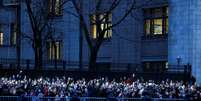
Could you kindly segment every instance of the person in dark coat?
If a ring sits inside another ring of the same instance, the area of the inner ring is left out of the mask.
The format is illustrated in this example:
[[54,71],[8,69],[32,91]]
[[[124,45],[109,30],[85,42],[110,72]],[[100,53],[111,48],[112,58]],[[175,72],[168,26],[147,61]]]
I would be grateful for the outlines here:
[[190,85],[194,85],[196,81],[195,77],[192,75],[191,76],[189,82]]

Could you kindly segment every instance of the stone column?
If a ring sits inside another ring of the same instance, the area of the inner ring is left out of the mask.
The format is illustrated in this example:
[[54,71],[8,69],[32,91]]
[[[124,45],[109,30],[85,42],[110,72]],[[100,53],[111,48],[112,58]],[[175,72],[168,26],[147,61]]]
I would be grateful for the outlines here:
[[201,84],[201,36],[201,0],[169,0],[169,26],[168,45],[168,61],[170,65],[175,65],[179,64],[177,63],[178,57],[180,60],[180,64],[185,64],[190,63],[192,66],[192,73],[196,78],[197,82]]
[[189,26],[191,26],[192,42],[192,70],[193,75],[195,76],[198,83],[201,84],[201,0],[190,0],[191,2],[190,1],[191,6],[190,7],[190,11],[192,14],[190,15],[192,20],[192,25]]

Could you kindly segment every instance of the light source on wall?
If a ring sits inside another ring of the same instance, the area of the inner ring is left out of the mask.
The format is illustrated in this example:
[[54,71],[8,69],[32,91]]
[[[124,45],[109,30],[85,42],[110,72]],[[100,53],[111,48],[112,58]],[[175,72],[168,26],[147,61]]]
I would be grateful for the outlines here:
[[181,62],[181,56],[177,56],[176,61],[177,59],[177,65],[179,66]]

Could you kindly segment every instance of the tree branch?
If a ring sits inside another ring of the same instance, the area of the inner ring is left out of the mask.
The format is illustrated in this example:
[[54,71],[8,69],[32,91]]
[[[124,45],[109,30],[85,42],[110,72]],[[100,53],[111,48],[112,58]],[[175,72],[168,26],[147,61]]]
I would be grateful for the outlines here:
[[75,0],[72,0],[72,2],[75,8],[77,13],[78,13],[80,19],[80,23],[82,26],[84,33],[84,34],[86,38],[86,40],[90,49],[92,49],[93,46],[92,41],[89,35],[89,31],[88,30],[87,25],[84,20],[84,18],[80,9],[78,6],[78,5]]

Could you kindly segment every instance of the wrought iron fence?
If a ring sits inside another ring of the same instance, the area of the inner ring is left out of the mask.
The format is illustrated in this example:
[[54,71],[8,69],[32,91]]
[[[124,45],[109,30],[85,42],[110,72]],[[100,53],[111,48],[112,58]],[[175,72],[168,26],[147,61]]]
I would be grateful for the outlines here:
[[[43,60],[42,62],[42,66],[41,68],[45,70],[52,69],[68,70],[73,69],[80,69],[79,66],[79,61],[73,61],[55,60]],[[33,60],[28,60],[22,59],[19,61],[16,60],[18,59],[14,59],[0,58],[0,69],[4,68],[7,69],[17,69],[18,64],[20,64],[20,68],[19,66],[18,69],[34,69],[35,61]],[[102,65],[101,68],[105,68],[103,67],[106,66],[108,70],[117,71],[124,71],[139,72],[144,71],[141,69],[143,69],[141,64],[122,63],[121,63],[110,63],[112,64]],[[181,73],[187,72],[191,72],[191,66],[189,65],[168,65],[165,71],[159,71],[162,72],[166,71],[170,72]],[[83,68],[87,68],[88,67],[88,63],[87,62],[83,62],[82,65]],[[159,72],[158,70],[154,72]],[[155,71],[150,71],[153,72]],[[99,63],[98,65],[100,65]]]
[[[3,69],[1,68],[6,69],[28,69],[32,70],[35,69],[35,61],[33,60],[25,59],[27,60],[23,59],[19,60],[21,61],[17,61],[17,59],[13,59],[1,58],[0,61],[0,68]],[[53,69],[59,69],[63,70],[74,69],[79,68],[79,62],[77,61],[71,61],[55,60],[43,60],[42,63],[42,67],[40,67],[44,70]],[[83,67],[85,67],[89,64],[85,62],[84,64],[83,62]],[[17,67],[19,62],[20,66],[21,67]]]
[[96,97],[46,97],[30,96],[24,96],[26,97],[20,96],[0,96],[0,101],[186,101],[189,99],[182,99],[166,98],[112,98]]
[[[111,63],[108,68],[108,64],[106,65],[107,69],[102,69],[101,71],[101,68],[104,68],[105,65],[101,66],[100,70],[98,69],[96,69],[97,74],[105,74],[103,75],[112,74],[107,72],[111,72],[125,74],[126,72],[126,75],[131,73],[135,73],[142,77],[147,78],[154,78],[157,80],[165,79],[166,78],[170,78],[170,80],[172,75],[173,79],[176,77],[183,80],[188,81],[190,77],[191,73],[191,66],[189,65],[168,65],[166,69],[167,70],[161,71],[144,71],[140,69],[144,68],[139,64],[117,63]],[[72,72],[76,71],[83,72],[87,72],[88,70],[88,63],[83,63],[83,68],[79,68],[79,62],[75,61],[71,61],[55,60],[43,60],[42,63],[43,63],[42,68],[41,70],[48,74],[47,71],[52,71],[56,73],[57,70],[59,74],[64,74],[64,72],[68,72],[68,71]],[[29,72],[31,71],[35,71],[35,66],[34,68],[35,63],[34,60],[20,60],[20,68],[17,67],[19,61],[18,61],[15,59],[10,59],[0,58],[0,68],[3,72],[3,70],[14,71],[21,69]],[[91,72],[87,73],[90,74],[90,73]]]

